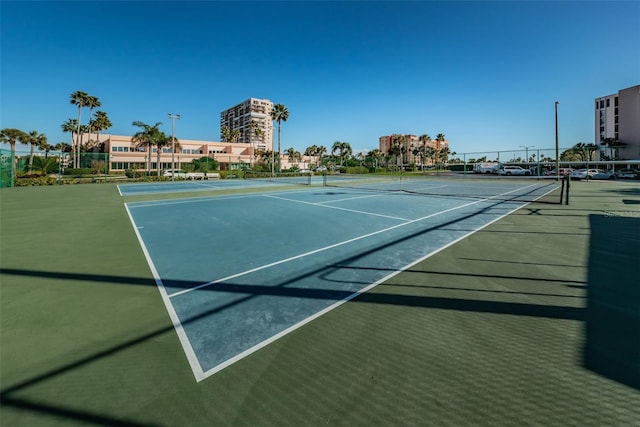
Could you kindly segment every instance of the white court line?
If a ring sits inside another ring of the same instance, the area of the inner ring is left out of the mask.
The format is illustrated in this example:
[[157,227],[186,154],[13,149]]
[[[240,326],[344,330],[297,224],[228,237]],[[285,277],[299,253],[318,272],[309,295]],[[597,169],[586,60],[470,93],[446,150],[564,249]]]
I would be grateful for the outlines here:
[[[219,283],[249,274],[311,255],[318,253],[360,240],[417,222],[469,206],[489,200],[492,198],[486,198],[467,203],[456,207],[451,208],[408,221],[380,230],[320,248],[300,254],[281,260],[266,264],[258,267],[199,285],[170,294],[169,298],[175,297]],[[499,197],[517,190],[513,190],[493,197]]]
[[[320,207],[340,210],[357,213],[393,219],[405,221],[410,221],[406,218],[397,217],[357,210],[328,205],[322,204],[315,202],[309,202],[292,199],[278,196],[270,195],[265,195],[265,197],[273,198],[292,202],[311,205]],[[345,200],[350,200],[348,199],[342,199]],[[326,201],[322,203],[327,203]]]
[[351,294],[320,311],[289,327],[267,339],[257,344],[216,366],[204,372],[202,378],[197,380],[198,382],[205,379],[244,358],[276,341],[286,335],[296,330],[331,311],[345,303],[365,293],[415,265],[438,253],[477,232],[483,229],[505,217],[529,204],[524,202],[523,204],[485,224],[463,235],[449,243],[398,269],[362,289]]
[[[266,340],[261,342],[226,361],[204,372],[175,310],[167,292],[140,234],[127,204],[125,203],[126,210],[155,280],[168,313],[178,336],[195,378],[198,383],[241,359],[266,346],[289,333],[314,320],[350,300],[380,284],[414,265],[439,252],[472,234],[484,228],[528,204],[524,203],[516,208],[470,232],[398,270],[391,273],[381,279],[354,293],[315,314],[308,317]],[[478,200],[464,205],[434,214],[392,227],[396,228],[443,213],[489,200],[489,199]],[[236,277],[249,272],[244,272],[230,277]],[[225,278],[205,285],[211,284],[228,279]],[[273,263],[268,266],[275,265],[286,261],[286,260],[277,263]],[[327,247],[313,252],[329,249]],[[250,271],[269,267],[265,266]],[[261,195],[247,195],[256,197]],[[380,233],[376,232],[369,235]],[[361,236],[359,239],[367,236]]]
[[188,338],[180,320],[170,300],[162,281],[140,234],[129,209],[125,204],[126,210],[131,222],[146,259],[152,272],[153,276],[173,325],[176,332],[183,347],[186,356],[197,382],[207,377],[203,371],[198,359]]
[[161,205],[168,205],[204,202],[215,202],[221,200],[239,199],[246,198],[262,197],[268,194],[287,194],[304,192],[317,191],[317,189],[303,189],[305,190],[287,191],[285,192],[281,191],[277,191],[257,193],[234,195],[218,195],[196,196],[178,199],[172,199],[158,200],[143,202],[130,202],[126,203],[130,208],[153,207]]

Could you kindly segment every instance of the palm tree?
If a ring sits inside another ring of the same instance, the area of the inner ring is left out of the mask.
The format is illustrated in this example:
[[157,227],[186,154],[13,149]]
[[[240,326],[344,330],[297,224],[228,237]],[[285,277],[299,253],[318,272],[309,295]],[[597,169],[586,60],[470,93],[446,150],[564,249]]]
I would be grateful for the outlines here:
[[325,146],[319,145],[316,150],[316,154],[318,159],[318,166],[322,166],[322,159],[325,153],[327,153],[327,149]]
[[229,127],[225,126],[224,125],[221,129],[221,136],[222,142],[229,142],[231,139],[231,131]]
[[12,128],[5,128],[0,131],[0,142],[9,144],[11,152],[11,159],[13,160],[11,177],[10,178],[10,186],[12,186],[15,181],[15,175],[16,177],[15,168],[16,164],[15,153],[15,147],[17,142],[21,142],[25,140],[28,136],[22,131],[18,129]]
[[91,133],[93,129],[92,117],[93,115],[93,109],[101,106],[101,102],[100,101],[97,97],[90,95],[87,97],[87,101],[86,106],[89,107],[89,113],[88,136],[88,144],[92,143],[91,142]]
[[76,124],[77,125],[75,146],[74,153],[74,167],[79,167],[80,145],[79,141],[80,135],[81,112],[83,107],[87,106],[89,101],[89,96],[87,92],[81,91],[74,91],[70,96],[70,104],[78,106],[78,118]]
[[440,151],[442,148],[442,144],[445,140],[445,135],[441,133],[439,133],[436,137],[436,159],[438,159],[441,157],[440,152]]
[[292,147],[285,150],[288,156],[289,161],[293,166],[293,162],[297,160],[299,161],[301,157],[301,153],[293,148]]
[[[135,121],[131,124],[140,128],[143,129],[132,136],[132,141],[139,146],[145,147],[148,152],[148,156],[147,173],[149,173],[151,168],[151,146],[156,145],[161,136],[161,132],[158,127],[162,125],[161,121],[152,126],[140,121]],[[159,164],[158,164],[157,167],[159,171]]]
[[241,135],[241,131],[238,129],[236,129],[230,132],[230,138],[231,142],[236,143],[238,143]]
[[398,163],[398,159],[402,151],[401,150],[401,146],[399,142],[395,142],[389,147],[388,154],[394,157],[395,159],[396,167]]
[[[253,156],[255,156],[254,140],[260,136],[262,132],[262,131],[259,127],[257,122],[253,119],[248,123],[248,127],[250,131],[249,138],[252,155]],[[253,131],[253,135],[251,135],[251,131]]]
[[370,151],[369,151],[366,156],[367,158],[371,158],[373,160],[372,165],[373,170],[374,168],[374,172],[377,169],[379,162],[384,156],[384,155],[379,149],[375,149]]
[[[304,156],[311,158],[315,156],[318,147],[314,144],[314,145],[307,147],[304,152]],[[310,164],[309,167],[310,169]]]
[[101,131],[109,129],[113,125],[106,113],[99,110],[95,112],[94,122],[93,120],[93,126],[96,131],[96,135],[97,143],[95,146],[102,146],[99,142],[99,135]]
[[55,157],[46,158],[48,157],[35,156],[33,163],[33,170],[38,172],[38,174],[42,176],[55,173],[58,171],[59,167]]
[[77,133],[78,125],[78,121],[75,119],[69,119],[61,125],[62,131],[66,133],[66,132],[70,133],[71,137],[70,147],[75,148],[74,138],[76,131]]
[[331,152],[333,156],[337,150],[339,152],[340,164],[341,168],[343,166],[343,162],[344,158],[350,156],[352,153],[352,149],[349,143],[347,142],[346,142],[337,141],[333,144]]
[[53,147],[52,145],[52,150],[56,151],[60,151],[62,153],[67,152],[71,152],[71,145],[65,142],[61,142],[57,144],[56,143]]
[[[287,107],[282,104],[275,104],[271,113],[272,120],[278,122],[278,148],[277,152],[279,157],[281,150],[281,121],[287,121],[289,117],[289,113]],[[278,163],[278,171],[280,171],[280,163]]]
[[450,153],[450,150],[448,146],[443,146],[445,147],[442,147],[439,153],[441,161],[446,164],[447,162],[448,164],[448,157]]
[[419,138],[419,140],[423,145],[421,153],[423,170],[424,170],[424,163],[427,143],[431,141],[431,137],[427,134],[422,134]]
[[176,137],[175,141],[175,145],[173,145],[171,136],[167,135],[163,132],[159,131],[156,137],[155,142],[156,149],[157,171],[157,176],[160,176],[161,170],[160,166],[161,162],[161,155],[164,147],[169,147],[174,146],[176,150],[180,145]]
[[25,135],[21,142],[26,145],[30,145],[30,153],[28,165],[28,174],[31,174],[33,162],[33,159],[35,155],[35,150],[37,143],[38,132],[34,130]]

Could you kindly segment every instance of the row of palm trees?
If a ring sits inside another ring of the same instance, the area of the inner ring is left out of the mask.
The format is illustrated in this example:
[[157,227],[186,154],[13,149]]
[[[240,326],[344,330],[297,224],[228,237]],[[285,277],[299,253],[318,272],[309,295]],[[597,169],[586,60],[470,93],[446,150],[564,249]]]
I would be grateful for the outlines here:
[[[89,94],[83,91],[76,91],[70,94],[70,103],[78,108],[78,115],[77,119],[69,119],[61,125],[63,132],[67,132],[71,134],[71,143],[75,168],[80,168],[80,154],[82,149],[93,149],[101,152],[99,140],[99,136],[100,132],[110,128],[112,124],[106,112],[97,109],[94,116],[93,110],[102,106],[101,102],[98,97]],[[81,121],[82,115],[82,111],[85,107],[89,109],[89,117],[88,124],[83,125]],[[82,139],[85,134],[89,136],[89,141],[83,143]],[[90,139],[94,131],[96,134],[96,140]]]
[[131,124],[141,129],[133,135],[132,140],[136,145],[138,147],[142,147],[149,153],[146,157],[147,163],[147,171],[151,171],[151,159],[152,147],[156,147],[156,152],[157,176],[160,176],[161,170],[160,166],[161,154],[166,147],[172,147],[173,152],[180,152],[181,146],[178,139],[166,134],[158,128],[163,124],[160,121],[152,125],[147,124],[141,121],[135,121]]
[[[48,153],[52,151],[68,151],[70,147],[65,143],[60,143],[52,146],[48,141],[46,135],[35,130],[27,132],[14,128],[5,128],[0,131],[0,143],[5,143],[10,146],[11,154],[11,158],[16,162],[15,153],[17,144],[30,145],[30,151],[29,160],[27,166],[27,170],[28,174],[32,174],[34,170],[34,163],[36,171],[43,169],[39,156],[35,156],[35,150],[45,151],[45,159],[48,159]],[[15,182],[16,173],[15,164],[12,168],[12,172],[11,181]]]

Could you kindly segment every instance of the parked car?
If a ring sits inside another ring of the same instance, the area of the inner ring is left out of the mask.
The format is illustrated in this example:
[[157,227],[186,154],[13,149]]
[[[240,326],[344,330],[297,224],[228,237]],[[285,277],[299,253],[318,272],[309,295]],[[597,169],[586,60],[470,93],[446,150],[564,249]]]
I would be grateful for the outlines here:
[[635,170],[631,169],[622,169],[615,172],[616,178],[629,179],[636,179],[640,177],[640,171]]
[[[573,170],[572,168],[559,168],[559,175],[562,176],[570,175]],[[557,174],[555,169],[544,172],[544,175],[549,176],[556,176]]]
[[572,179],[601,179],[599,180],[615,179],[615,175],[613,172],[600,169],[579,169],[571,172],[570,177]]
[[532,173],[529,169],[525,169],[519,166],[511,166],[507,165],[500,168],[498,174],[501,175],[524,175],[528,176],[532,174]]
[[171,177],[173,174],[174,178],[186,178],[187,176],[188,175],[184,172],[180,170],[164,170],[162,175],[165,177]]

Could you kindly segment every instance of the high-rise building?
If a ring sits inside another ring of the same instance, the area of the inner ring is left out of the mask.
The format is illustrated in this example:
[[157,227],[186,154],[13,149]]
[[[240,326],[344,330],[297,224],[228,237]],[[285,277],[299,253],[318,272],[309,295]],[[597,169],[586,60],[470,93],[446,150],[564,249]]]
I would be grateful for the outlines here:
[[[250,144],[251,147],[256,150],[271,150],[273,146],[273,121],[270,114],[273,109],[273,102],[267,99],[250,98],[237,105],[220,113],[220,125],[221,135],[224,140],[223,129],[226,126],[231,132],[238,131],[237,141],[232,141],[234,142]],[[251,126],[251,121],[255,122],[255,128]],[[257,133],[255,129],[259,130]]]
[[[595,143],[600,145],[602,154],[622,160],[640,159],[640,85],[620,90],[616,94],[595,98]],[[611,156],[612,146],[603,145],[607,140],[613,141],[615,154]]]

